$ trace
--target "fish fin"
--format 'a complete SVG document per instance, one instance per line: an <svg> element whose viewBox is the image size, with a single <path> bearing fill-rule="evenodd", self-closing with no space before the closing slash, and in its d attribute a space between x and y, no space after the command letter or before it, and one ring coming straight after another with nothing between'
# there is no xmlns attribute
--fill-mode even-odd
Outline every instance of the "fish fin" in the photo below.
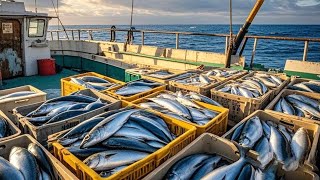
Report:
<svg viewBox="0 0 320 180"><path fill-rule="evenodd" d="M282 169L284 169L286 171L294 171L298 169L299 165L299 161L297 161L293 156L287 163L283 165Z"/></svg>

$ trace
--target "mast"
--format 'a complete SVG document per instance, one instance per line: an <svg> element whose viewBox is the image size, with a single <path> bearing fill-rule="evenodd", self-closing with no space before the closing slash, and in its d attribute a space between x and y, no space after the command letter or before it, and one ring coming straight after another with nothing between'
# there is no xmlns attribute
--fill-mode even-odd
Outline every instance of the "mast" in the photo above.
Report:
<svg viewBox="0 0 320 180"><path fill-rule="evenodd" d="M255 5L251 11L245 23L238 33L234 41L231 46L229 46L226 57L225 66L227 68L229 68L231 64L231 57L232 55L236 55L239 48L249 28L253 21L260 9L264 2L264 0L257 0ZM231 36L230 38L232 38Z"/></svg>

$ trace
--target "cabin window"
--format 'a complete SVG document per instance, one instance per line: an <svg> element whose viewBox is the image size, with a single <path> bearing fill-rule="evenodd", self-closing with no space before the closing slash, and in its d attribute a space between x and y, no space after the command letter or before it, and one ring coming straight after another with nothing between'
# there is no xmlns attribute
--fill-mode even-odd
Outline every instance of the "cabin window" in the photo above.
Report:
<svg viewBox="0 0 320 180"><path fill-rule="evenodd" d="M29 32L28 30L29 37L43 37L44 35L45 24L45 20L43 19L30 19L29 24Z"/></svg>

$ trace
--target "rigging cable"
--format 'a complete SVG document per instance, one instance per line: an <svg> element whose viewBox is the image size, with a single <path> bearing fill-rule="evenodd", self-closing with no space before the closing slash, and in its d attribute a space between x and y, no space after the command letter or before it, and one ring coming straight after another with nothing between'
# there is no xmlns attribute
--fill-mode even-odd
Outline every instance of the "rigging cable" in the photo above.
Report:
<svg viewBox="0 0 320 180"><path fill-rule="evenodd" d="M229 9L230 13L229 11L230 15L230 36L229 43L230 49L233 45L233 27L231 26L233 26L232 11L232 0L229 0Z"/></svg>
<svg viewBox="0 0 320 180"><path fill-rule="evenodd" d="M68 40L69 40L69 37L64 26L61 21L59 17L59 15L54 3L53 0L51 0L52 4L53 7L58 20L60 23L65 33ZM58 6L58 2L57 0L57 4ZM58 26L59 28L59 23Z"/></svg>

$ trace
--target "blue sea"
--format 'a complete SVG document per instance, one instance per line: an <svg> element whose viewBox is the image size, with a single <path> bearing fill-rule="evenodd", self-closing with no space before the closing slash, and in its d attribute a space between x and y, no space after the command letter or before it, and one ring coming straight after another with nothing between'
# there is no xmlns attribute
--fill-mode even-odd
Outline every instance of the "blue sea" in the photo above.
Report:
<svg viewBox="0 0 320 180"><path fill-rule="evenodd" d="M254 60L254 63L262 64L270 68L276 68L283 69L287 59L302 60L304 48L304 41L290 41L268 40L259 39ZM320 38L320 25L252 25L249 30L249 35L270 36L299 37ZM180 35L180 49L190 49L202 51L208 51L221 53L225 53L225 37L190 36ZM229 34L229 25L136 25L134 29L141 30L174 31L221 34ZM164 47L175 48L176 35L170 35L147 33L145 36L145 45ZM320 42L309 42L308 61L320 62ZM250 63L254 39L249 39L243 54L246 58L246 62ZM101 40L110 41L110 32L106 31L104 32L93 32L94 40ZM85 25L71 26L67 25L66 29L102 28L110 28L110 25ZM126 32L117 32L116 37L118 42L124 42L126 38ZM141 33L134 33L134 44L141 44ZM240 25L234 25L233 28L235 35L241 27ZM129 26L121 25L117 25L117 29L129 29ZM85 31L81 33L82 39L87 39L88 35ZM50 26L49 30L57 29L57 26ZM60 33L60 37L65 37L65 33ZM51 38L49 33L49 38Z"/></svg>

